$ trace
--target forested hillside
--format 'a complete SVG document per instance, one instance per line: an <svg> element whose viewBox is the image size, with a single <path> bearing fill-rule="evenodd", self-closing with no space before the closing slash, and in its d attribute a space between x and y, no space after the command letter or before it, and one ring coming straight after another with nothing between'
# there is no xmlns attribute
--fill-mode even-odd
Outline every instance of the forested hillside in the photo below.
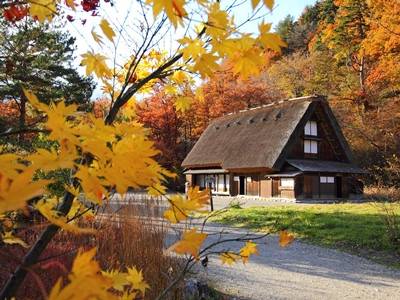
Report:
<svg viewBox="0 0 400 300"><path fill-rule="evenodd" d="M138 103L137 108L138 117L150 128L152 137L164 152L161 162L167 166L178 168L181 161L212 119L231 112L261 105L280 99L319 94L327 96L353 151L360 165L371 173L366 183L377 183L390 186L399 184L400 166L399 158L400 138L400 27L400 3L395 0L378 0L374 1L356 0L324 0L306 8L297 21L289 15L274 28L288 46L280 53L266 51L264 55L269 58L269 64L263 67L260 76L244 79L239 75L234 75L234 65L229 61L223 61L222 70L215 73L215 77L202 83L202 90L184 89L185 96L193 99L191 108L183 114L174 109L174 98L166 93L157 94Z"/></svg>

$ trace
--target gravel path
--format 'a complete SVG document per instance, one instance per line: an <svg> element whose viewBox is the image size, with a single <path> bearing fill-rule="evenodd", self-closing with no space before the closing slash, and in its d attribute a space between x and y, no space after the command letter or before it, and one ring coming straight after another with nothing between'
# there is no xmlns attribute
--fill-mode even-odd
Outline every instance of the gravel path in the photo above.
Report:
<svg viewBox="0 0 400 300"><path fill-rule="evenodd" d="M198 263L199 276L206 278L221 291L229 295L229 299L364 299L384 300L395 299L400 299L400 270L380 265L359 257L338 251L305 244L296 240L285 248L278 248L278 236L267 236L257 242L260 255L253 255L244 266L241 262L230 266L221 264L221 260L216 256L210 255L208 267L204 268ZM224 232L224 238L241 236L248 233L247 231L218 224L210 223L206 226L206 231L214 242L220 238L220 232ZM230 242L219 247L220 250L237 250L244 246L244 242ZM249 200L245 206L258 205L259 200L252 204ZM225 205L220 201L219 205Z"/></svg>

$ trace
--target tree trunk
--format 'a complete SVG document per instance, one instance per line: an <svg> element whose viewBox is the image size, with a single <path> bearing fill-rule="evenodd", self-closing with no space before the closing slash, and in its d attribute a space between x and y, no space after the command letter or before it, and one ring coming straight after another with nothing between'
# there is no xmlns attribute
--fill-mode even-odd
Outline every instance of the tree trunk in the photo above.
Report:
<svg viewBox="0 0 400 300"><path fill-rule="evenodd" d="M26 125L26 107L27 99L24 93L22 91L21 95L20 106L19 126L19 128L20 132L18 140L21 145L23 143L25 139L24 132Z"/></svg>

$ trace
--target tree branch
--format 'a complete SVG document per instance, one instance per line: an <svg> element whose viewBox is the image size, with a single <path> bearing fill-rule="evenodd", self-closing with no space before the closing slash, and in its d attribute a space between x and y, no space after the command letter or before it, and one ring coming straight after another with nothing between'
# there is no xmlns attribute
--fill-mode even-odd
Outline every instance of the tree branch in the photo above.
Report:
<svg viewBox="0 0 400 300"><path fill-rule="evenodd" d="M170 67L179 60L182 56L182 54L178 54L169 61L145 78L141 80L137 83L132 85L126 92L118 97L115 101L113 105L105 119L105 125L111 125L120 109L135 93L147 83L152 80L162 77L163 71Z"/></svg>
<svg viewBox="0 0 400 300"><path fill-rule="evenodd" d="M4 137L12 135L16 135L28 133L47 133L51 132L49 130L41 129L23 129L21 130L8 130L4 132L0 133L0 137Z"/></svg>

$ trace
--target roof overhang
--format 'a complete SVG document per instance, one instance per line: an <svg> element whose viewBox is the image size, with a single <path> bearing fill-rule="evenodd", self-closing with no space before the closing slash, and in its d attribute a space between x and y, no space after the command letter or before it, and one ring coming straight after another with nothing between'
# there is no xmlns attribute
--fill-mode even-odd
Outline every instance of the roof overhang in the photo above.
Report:
<svg viewBox="0 0 400 300"><path fill-rule="evenodd" d="M183 174L221 174L230 173L227 170L223 169L190 169L188 170L183 172Z"/></svg>
<svg viewBox="0 0 400 300"><path fill-rule="evenodd" d="M270 177L274 178L279 177L294 177L302 174L304 172L300 171L284 171L280 173L276 173L270 174L265 175L265 177L269 178Z"/></svg>
<svg viewBox="0 0 400 300"><path fill-rule="evenodd" d="M332 161L312 159L287 159L286 161L292 166L303 172L320 172L341 173L366 174L367 172L363 170L354 164L337 161Z"/></svg>

